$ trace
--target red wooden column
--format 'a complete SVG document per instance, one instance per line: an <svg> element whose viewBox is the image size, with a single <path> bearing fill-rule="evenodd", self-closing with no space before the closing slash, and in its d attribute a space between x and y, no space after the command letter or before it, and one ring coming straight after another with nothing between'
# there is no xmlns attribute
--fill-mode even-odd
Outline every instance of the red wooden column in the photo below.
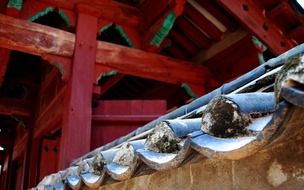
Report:
<svg viewBox="0 0 304 190"><path fill-rule="evenodd" d="M39 151L39 146L40 144L39 139L34 139L33 134L31 135L32 141L31 139L30 155L30 159L28 167L28 179L23 179L26 180L28 181L26 182L28 187L33 187L37 184L38 174Z"/></svg>
<svg viewBox="0 0 304 190"><path fill-rule="evenodd" d="M76 31L76 38L75 47L71 77L68 82L67 91L65 97L64 113L61 137L59 160L59 169L62 169L68 166L71 161L84 154L90 150L91 122L91 104L93 85L92 83L94 75L94 70L96 55L96 50L97 44L96 40L98 20L97 14L89 9L89 8L82 5L77 6L78 17Z"/></svg>

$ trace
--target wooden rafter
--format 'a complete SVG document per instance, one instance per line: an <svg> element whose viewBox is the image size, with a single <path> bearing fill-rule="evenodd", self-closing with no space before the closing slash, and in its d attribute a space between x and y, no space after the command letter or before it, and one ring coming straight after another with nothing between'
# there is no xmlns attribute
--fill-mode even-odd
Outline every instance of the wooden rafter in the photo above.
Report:
<svg viewBox="0 0 304 190"><path fill-rule="evenodd" d="M174 41L178 42L181 46L182 47L188 52L191 54L189 55L194 55L198 53L199 49L195 44L190 41L189 40L187 36L175 30L171 30L170 35L170 36Z"/></svg>
<svg viewBox="0 0 304 190"><path fill-rule="evenodd" d="M203 85L210 80L212 80L208 68L199 65L195 65L190 62L182 61L159 55L121 46L103 42L98 42L97 47L96 62L97 64L113 68L122 73L161 81L171 83L179 84L182 82L186 82L190 84L194 84ZM9 17L4 15L0 15L0 47L7 48L41 56L44 54L51 54L61 56L72 57L74 51L75 35L61 30Z"/></svg>
<svg viewBox="0 0 304 190"><path fill-rule="evenodd" d="M219 2L239 20L255 35L266 44L271 51L277 55L281 54L293 47L295 44L291 41L276 28L272 22L268 18L263 15L263 10L256 5L252 0L243 0L239 1L235 0L219 0Z"/></svg>
<svg viewBox="0 0 304 190"><path fill-rule="evenodd" d="M146 1L141 8L141 10L145 19L145 23L143 23L141 29L144 30L142 35L143 41L143 48L148 51L157 52L161 50L161 45L166 37L169 33L175 21L175 19L181 15L184 9L185 4L185 0L178 0L170 1L164 0L156 3L152 1Z"/></svg>
<svg viewBox="0 0 304 190"><path fill-rule="evenodd" d="M186 36L191 36L190 40L191 40L200 48L208 49L211 45L211 42L209 38L205 35L196 27L191 23L184 17L180 17L176 20L176 24L177 26L180 30L187 29L185 30L184 31Z"/></svg>
<svg viewBox="0 0 304 190"><path fill-rule="evenodd" d="M202 63L208 60L226 49L232 45L235 44L247 36L248 34L244 29L240 29L233 32L225 32L223 36L221 41L214 43L209 49L205 50L203 50L196 55L193 59L194 62L198 63Z"/></svg>
<svg viewBox="0 0 304 190"><path fill-rule="evenodd" d="M185 15L189 18L200 28L213 40L216 41L221 41L222 31L218 28L209 20L204 16L194 7L191 4L187 3L185 7Z"/></svg>

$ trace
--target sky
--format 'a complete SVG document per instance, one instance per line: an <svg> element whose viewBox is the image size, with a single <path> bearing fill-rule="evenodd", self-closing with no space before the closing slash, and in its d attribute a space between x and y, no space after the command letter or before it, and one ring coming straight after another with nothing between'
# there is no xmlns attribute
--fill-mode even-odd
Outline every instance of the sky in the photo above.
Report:
<svg viewBox="0 0 304 190"><path fill-rule="evenodd" d="M297 0L297 1L302 7L303 9L304 7L304 0Z"/></svg>

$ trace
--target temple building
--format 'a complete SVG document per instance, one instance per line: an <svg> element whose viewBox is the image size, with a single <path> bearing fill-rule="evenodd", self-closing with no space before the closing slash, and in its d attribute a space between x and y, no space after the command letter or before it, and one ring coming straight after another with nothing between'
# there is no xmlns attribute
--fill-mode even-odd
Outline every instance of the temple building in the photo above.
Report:
<svg viewBox="0 0 304 190"><path fill-rule="evenodd" d="M266 189L304 189L304 43L304 0L0 0L0 190L36 189L77 190L144 189Z"/></svg>

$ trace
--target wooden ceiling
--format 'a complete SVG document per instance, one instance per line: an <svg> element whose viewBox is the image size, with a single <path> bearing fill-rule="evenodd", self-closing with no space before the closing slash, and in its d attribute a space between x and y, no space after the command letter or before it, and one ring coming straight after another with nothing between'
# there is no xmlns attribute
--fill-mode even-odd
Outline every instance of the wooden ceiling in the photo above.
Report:
<svg viewBox="0 0 304 190"><path fill-rule="evenodd" d="M280 54L296 45L304 42L303 17L295 8L291 1L281 0L232 0L228 1L222 0L186 0L183 12L176 20L167 37L165 38L161 47L158 51L162 54L180 59L189 60L207 66L219 84L226 82L250 70L259 65L258 54L263 54L266 60L272 57ZM144 1L125 1L119 1L131 5L138 9L145 19L151 20L150 25L157 20L161 19L168 6L165 2L159 3L159 1L148 0ZM258 37L269 49L264 52L253 43L252 36ZM113 93L120 93L123 89L117 85L112 89Z"/></svg>

